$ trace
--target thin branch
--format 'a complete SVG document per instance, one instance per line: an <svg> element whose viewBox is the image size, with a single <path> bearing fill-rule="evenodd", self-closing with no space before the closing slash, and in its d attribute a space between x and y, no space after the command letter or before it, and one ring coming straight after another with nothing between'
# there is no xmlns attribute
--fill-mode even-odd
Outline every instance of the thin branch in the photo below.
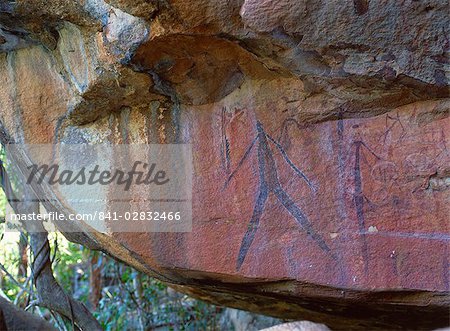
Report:
<svg viewBox="0 0 450 331"><path fill-rule="evenodd" d="M27 311L32 308L38 306L42 305L41 304L40 300L38 299L36 299L32 301L25 307L25 309L23 310Z"/></svg>
<svg viewBox="0 0 450 331"><path fill-rule="evenodd" d="M14 276L10 273L9 272L6 268L1 262L0 264L0 268L14 283L16 285L22 290L28 292L30 291L24 287L21 283L16 280Z"/></svg>
<svg viewBox="0 0 450 331"><path fill-rule="evenodd" d="M33 291L30 291L27 287L32 277L32 275L29 275L24 283L23 288L21 288L21 290L16 296L15 301L14 299L14 304L17 305L20 298L25 292L31 294L29 295L34 295Z"/></svg>

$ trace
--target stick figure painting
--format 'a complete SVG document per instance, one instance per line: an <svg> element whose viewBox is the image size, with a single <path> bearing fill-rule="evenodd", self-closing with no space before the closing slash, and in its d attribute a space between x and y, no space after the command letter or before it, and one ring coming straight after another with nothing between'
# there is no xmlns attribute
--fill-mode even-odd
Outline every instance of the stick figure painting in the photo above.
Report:
<svg viewBox="0 0 450 331"><path fill-rule="evenodd" d="M257 159L258 177L259 183L257 197L253 208L253 212L248 224L247 230L242 240L237 259L236 270L240 270L249 251L256 234L259 228L261 218L270 194L273 194L281 204L289 213L303 231L325 252L330 255L335 259L334 255L322 236L317 232L301 208L283 188L279 180L277 166L274 156L274 152L279 153L295 175L304 181L311 191L315 192L315 187L307 176L293 163L280 143L273 138L266 132L262 123L256 119L255 127L256 131L256 135L247 148L244 154L226 180L223 189L227 189L229 184L244 163L252 157L252 150L257 149Z"/></svg>

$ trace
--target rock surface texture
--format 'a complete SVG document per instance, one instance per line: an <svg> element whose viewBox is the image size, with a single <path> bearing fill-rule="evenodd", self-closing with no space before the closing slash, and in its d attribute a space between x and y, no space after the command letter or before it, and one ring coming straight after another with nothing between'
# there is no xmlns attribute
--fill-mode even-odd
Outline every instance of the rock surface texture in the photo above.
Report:
<svg viewBox="0 0 450 331"><path fill-rule="evenodd" d="M290 319L304 319L322 323L334 330L369 329L430 329L448 325L449 294L450 192L449 6L447 0L413 1L335 0L174 0L168 1L94 0L72 1L64 0L0 1L0 135L3 142L28 143L190 143L193 147L194 172L192 233L101 233L89 231L80 224L78 233L67 233L68 238L104 251L192 295L217 303ZM62 202L46 206L47 210L69 211ZM15 160L19 165L27 163L25 154ZM48 187L43 189L48 197L56 195Z"/></svg>

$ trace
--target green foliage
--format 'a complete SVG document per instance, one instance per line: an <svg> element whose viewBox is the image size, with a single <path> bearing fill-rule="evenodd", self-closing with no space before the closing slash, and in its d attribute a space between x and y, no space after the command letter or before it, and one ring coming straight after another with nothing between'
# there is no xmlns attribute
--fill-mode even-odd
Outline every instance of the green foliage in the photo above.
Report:
<svg viewBox="0 0 450 331"><path fill-rule="evenodd" d="M51 233L49 237L50 246L54 255L53 267L53 271L57 280L67 293L74 296L74 282L76 281L77 286L81 288L82 292L87 293L83 296L87 299L88 287L88 281L89 275L84 266L89 251L78 244L72 243L68 241L61 235L58 236L56 233Z"/></svg>
<svg viewBox="0 0 450 331"><path fill-rule="evenodd" d="M3 190L0 189L0 219L4 219L5 215L6 205L6 197L3 191ZM4 161L5 160L4 149L0 144L0 161Z"/></svg>
<svg viewBox="0 0 450 331"><path fill-rule="evenodd" d="M94 315L106 330L135 330L141 328L148 329L163 328L167 330L215 330L218 322L220 309L214 306L173 291L164 284L146 275L140 274L131 268L109 260L103 270L111 285L103 288L103 294L99 304L99 308ZM138 280L142 287L141 298L136 292L136 284Z"/></svg>
<svg viewBox="0 0 450 331"><path fill-rule="evenodd" d="M89 282L89 261L93 254L98 254L98 261L96 266L101 268L101 296L97 308L93 313L105 330L148 330L159 328L166 330L216 330L219 322L221 309L217 307L176 292L170 289L163 283L114 260L99 252L93 252L77 244L69 242L60 234L52 233L49 237L55 278L69 294L91 307L89 300L89 294L91 290ZM24 285L25 279L18 279L18 266L19 260L17 243L19 239L19 233L5 233L0 245L0 263L5 266L12 276ZM3 273L0 284L2 290L12 302L22 289L10 278ZM26 295L17 301L23 308L26 304ZM70 330L70 321L65 321L65 326ZM135 287L140 284L140 291Z"/></svg>
<svg viewBox="0 0 450 331"><path fill-rule="evenodd" d="M102 253L90 251L80 245L69 242L60 234L50 233L49 238L52 266L55 277L67 293L92 308L93 303L88 300L92 290L90 282L90 269L95 268L100 268L100 284L96 284L101 290L97 307L93 313L105 330L148 330L159 328L166 330L215 330L220 316L220 308L207 304L171 290L164 284L108 257ZM18 245L20 233L16 232L3 233L3 226L0 236L0 263L6 270L0 270L0 294L24 308L34 299L31 294L33 285L30 279L31 271L29 267L27 271L28 279L18 277L19 263L20 259ZM45 309L38 308L33 310L51 320L58 328L71 330L71 323L48 313ZM7 202L4 192L0 189L0 219L4 219ZM10 178L16 193L18 180L13 174ZM0 160L5 161L4 151L0 146ZM28 261L32 260L28 249ZM6 161L5 166L8 170L10 166ZM92 261L97 261L93 266Z"/></svg>
<svg viewBox="0 0 450 331"><path fill-rule="evenodd" d="M1 235L2 239L0 243L0 263L5 267L7 271L19 281L25 281L23 280L17 279L18 263L18 248L17 244L19 237L19 233L7 233ZM0 282L2 291L10 300L14 300L17 295L20 291L20 288L4 271L0 271Z"/></svg>
<svg viewBox="0 0 450 331"><path fill-rule="evenodd" d="M6 198L2 191L0 191L0 218L3 219L4 219L5 215L6 205Z"/></svg>

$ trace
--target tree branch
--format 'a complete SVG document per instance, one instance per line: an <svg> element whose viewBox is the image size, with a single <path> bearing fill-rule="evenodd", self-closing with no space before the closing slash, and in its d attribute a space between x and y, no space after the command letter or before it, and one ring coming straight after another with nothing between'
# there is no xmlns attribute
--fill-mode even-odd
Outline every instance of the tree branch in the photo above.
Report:
<svg viewBox="0 0 450 331"><path fill-rule="evenodd" d="M54 277L51 267L50 256L50 248L46 232L30 233L30 246L34 256L32 267L37 294L41 306L48 308L73 321L80 329L89 331L102 330L101 326L84 305L80 302L72 298L66 294ZM44 232L45 230L42 226Z"/></svg>
<svg viewBox="0 0 450 331"><path fill-rule="evenodd" d="M54 311L67 318L77 325L80 329L90 331L102 330L101 326L84 305L66 294L54 277L51 265L50 254L50 248L47 233L42 223L38 223L33 224L33 229L29 232L30 240L30 247L34 257L31 268L38 299L42 306ZM20 214L26 214L39 213L39 203L36 199L34 194L29 187L25 187L24 195L24 199L19 201L16 197L13 190L6 171L0 159L0 184L15 213Z"/></svg>
<svg viewBox="0 0 450 331"><path fill-rule="evenodd" d="M43 330L47 330L51 331L56 330L53 326L44 320L32 314L22 310L17 307L0 296L0 330L28 330L32 331Z"/></svg>

